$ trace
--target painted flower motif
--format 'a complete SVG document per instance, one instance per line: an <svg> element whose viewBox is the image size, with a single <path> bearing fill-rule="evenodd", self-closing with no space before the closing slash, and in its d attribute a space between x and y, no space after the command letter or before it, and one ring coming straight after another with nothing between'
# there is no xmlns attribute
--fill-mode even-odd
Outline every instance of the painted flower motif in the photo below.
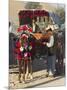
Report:
<svg viewBox="0 0 67 90"><path fill-rule="evenodd" d="M26 39L28 38L28 35L24 34L23 35L22 33L21 38Z"/></svg>
<svg viewBox="0 0 67 90"><path fill-rule="evenodd" d="M25 50L26 48L27 50L28 45L26 42L24 45Z"/></svg>
<svg viewBox="0 0 67 90"><path fill-rule="evenodd" d="M20 31L24 31L28 30L28 26L27 25L23 25L19 27L17 31L20 32Z"/></svg>
<svg viewBox="0 0 67 90"><path fill-rule="evenodd" d="M20 51L23 51L25 49L22 47L20 47Z"/></svg>
<svg viewBox="0 0 67 90"><path fill-rule="evenodd" d="M24 52L24 57L27 57L28 56L28 52L26 52L25 54Z"/></svg>
<svg viewBox="0 0 67 90"><path fill-rule="evenodd" d="M29 50L33 49L32 48L32 46L29 46Z"/></svg>
<svg viewBox="0 0 67 90"><path fill-rule="evenodd" d="M31 32L33 31L32 28L29 28L28 31Z"/></svg>
<svg viewBox="0 0 67 90"><path fill-rule="evenodd" d="M25 25L21 28L24 30L28 30L28 26L26 25Z"/></svg>

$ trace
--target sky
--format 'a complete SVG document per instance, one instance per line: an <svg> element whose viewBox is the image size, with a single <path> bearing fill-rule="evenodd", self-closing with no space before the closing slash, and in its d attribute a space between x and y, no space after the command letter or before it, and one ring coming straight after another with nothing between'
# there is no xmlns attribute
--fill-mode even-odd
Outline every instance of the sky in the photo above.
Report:
<svg viewBox="0 0 67 90"><path fill-rule="evenodd" d="M65 8L65 4L61 4L53 3L55 4L51 4L55 7L60 7Z"/></svg>

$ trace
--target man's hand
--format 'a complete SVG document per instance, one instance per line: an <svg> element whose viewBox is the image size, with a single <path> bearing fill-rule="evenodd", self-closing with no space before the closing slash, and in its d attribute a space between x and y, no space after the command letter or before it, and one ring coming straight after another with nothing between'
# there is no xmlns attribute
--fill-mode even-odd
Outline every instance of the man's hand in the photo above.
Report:
<svg viewBox="0 0 67 90"><path fill-rule="evenodd" d="M43 42L44 45L46 45L46 42Z"/></svg>

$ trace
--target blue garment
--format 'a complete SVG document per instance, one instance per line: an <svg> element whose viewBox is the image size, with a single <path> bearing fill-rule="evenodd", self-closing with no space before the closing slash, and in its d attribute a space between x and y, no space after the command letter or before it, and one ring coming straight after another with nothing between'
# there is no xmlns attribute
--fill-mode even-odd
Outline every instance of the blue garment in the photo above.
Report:
<svg viewBox="0 0 67 90"><path fill-rule="evenodd" d="M55 68L56 56L54 55L50 55L52 56L48 56L47 59L47 68L48 74L51 70L51 72L54 76L55 72Z"/></svg>

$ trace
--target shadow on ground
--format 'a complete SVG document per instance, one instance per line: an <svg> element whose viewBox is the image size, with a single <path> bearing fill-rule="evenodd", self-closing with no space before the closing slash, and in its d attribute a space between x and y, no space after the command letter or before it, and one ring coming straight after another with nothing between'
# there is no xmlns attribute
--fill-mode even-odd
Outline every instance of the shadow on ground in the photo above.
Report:
<svg viewBox="0 0 67 90"><path fill-rule="evenodd" d="M56 80L58 80L64 77L64 75L60 76L59 76L51 80L51 79L47 81L40 83L35 84L31 86L25 87L26 88L33 88L40 85L46 84L52 82ZM38 77L38 79L44 79L46 77L40 76L42 77ZM37 79L36 78L36 80L37 80Z"/></svg>

